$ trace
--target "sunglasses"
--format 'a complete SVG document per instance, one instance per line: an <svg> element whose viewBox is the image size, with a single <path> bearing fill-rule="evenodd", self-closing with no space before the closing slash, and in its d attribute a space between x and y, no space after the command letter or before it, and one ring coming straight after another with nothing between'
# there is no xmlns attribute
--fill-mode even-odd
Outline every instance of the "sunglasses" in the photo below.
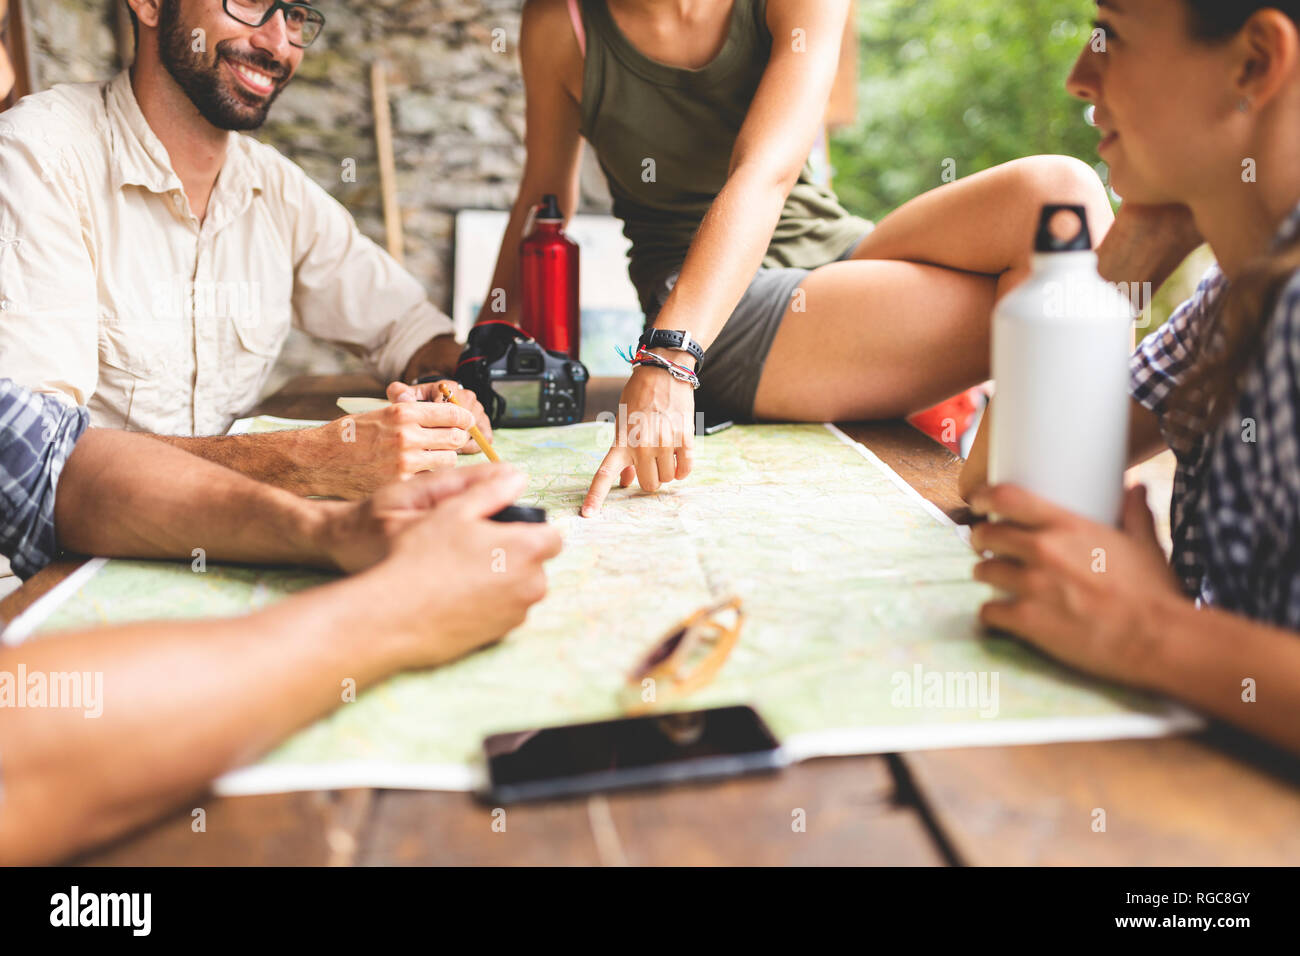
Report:
<svg viewBox="0 0 1300 956"><path fill-rule="evenodd" d="M247 26L261 27L274 17L278 11L283 10L289 44L305 49L317 38L325 24L325 15L310 4L275 0L223 0L224 10L230 17Z"/></svg>
<svg viewBox="0 0 1300 956"><path fill-rule="evenodd" d="M631 715L641 714L681 699L711 682L728 658L738 641L744 620L741 599L733 597L696 612L670 630L629 675L623 693L624 710ZM647 679L655 690L649 700L645 695Z"/></svg>

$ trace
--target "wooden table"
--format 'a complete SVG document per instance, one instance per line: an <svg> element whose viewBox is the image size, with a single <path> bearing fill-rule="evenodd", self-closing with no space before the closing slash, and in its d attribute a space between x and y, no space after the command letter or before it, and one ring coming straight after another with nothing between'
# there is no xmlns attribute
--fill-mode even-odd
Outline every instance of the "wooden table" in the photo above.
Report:
<svg viewBox="0 0 1300 956"><path fill-rule="evenodd" d="M1300 761L1218 727L1192 738L964 749L808 761L777 775L508 807L505 832L494 831L492 810L463 793L357 790L233 798L204 797L193 802L207 811L206 833L191 832L191 806L78 862L113 864L712 864L923 865L968 864L1232 865L1300 863ZM959 521L967 514L954 489L959 459L901 422L842 425L931 501ZM379 395L377 383L364 376L331 376L297 380L262 404L258 413L317 419L333 417L338 394ZM9 620L78 565L64 560L43 572L0 605L0 615ZM615 408L620 382L596 380L589 390L590 412ZM1106 811L1106 832L1092 830L1097 808ZM791 826L800 810L807 825L802 833Z"/></svg>

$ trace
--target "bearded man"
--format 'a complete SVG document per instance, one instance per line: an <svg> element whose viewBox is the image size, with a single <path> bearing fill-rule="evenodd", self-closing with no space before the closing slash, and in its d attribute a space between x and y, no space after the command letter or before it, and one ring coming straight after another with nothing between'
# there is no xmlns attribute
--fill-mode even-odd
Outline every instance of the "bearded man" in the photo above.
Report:
<svg viewBox="0 0 1300 956"><path fill-rule="evenodd" d="M437 387L405 385L427 374L450 375L460 352L449 319L428 301L420 283L362 234L345 209L280 153L240 132L259 128L324 26L325 12L314 4L270 0L127 0L136 27L137 53L133 66L107 83L63 85L23 99L0 119L0 377L90 408L93 424L151 433L195 454L304 495L362 497L387 482L453 464L456 453L477 451L466 430L473 423L490 432L483 410L467 390L458 396L471 415L453 405L426 401ZM266 435L223 436L232 422L252 408L292 326L361 355L386 382L392 406L311 430Z"/></svg>

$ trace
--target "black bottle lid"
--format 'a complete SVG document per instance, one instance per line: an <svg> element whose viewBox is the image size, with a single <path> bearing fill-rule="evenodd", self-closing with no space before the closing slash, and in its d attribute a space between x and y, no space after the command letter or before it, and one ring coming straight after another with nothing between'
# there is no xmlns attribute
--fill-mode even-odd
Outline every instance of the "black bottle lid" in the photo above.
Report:
<svg viewBox="0 0 1300 956"><path fill-rule="evenodd" d="M1056 253L1082 251L1092 251L1092 244L1085 209L1082 205L1056 204L1049 204L1044 206L1041 214L1039 227L1035 240L1035 251L1039 253ZM1056 235L1052 228L1053 219L1061 213L1071 213L1077 217L1079 228L1077 233L1071 238L1062 238Z"/></svg>
<svg viewBox="0 0 1300 956"><path fill-rule="evenodd" d="M542 220L563 221L563 216L558 205L558 197L554 194L547 194L543 197L542 208L537 212L536 220Z"/></svg>

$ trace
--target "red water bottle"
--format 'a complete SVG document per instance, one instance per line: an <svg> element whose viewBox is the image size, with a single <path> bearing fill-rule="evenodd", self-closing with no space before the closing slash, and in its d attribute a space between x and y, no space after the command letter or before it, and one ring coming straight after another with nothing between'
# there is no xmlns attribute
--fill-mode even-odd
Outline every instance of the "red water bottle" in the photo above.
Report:
<svg viewBox="0 0 1300 956"><path fill-rule="evenodd" d="M579 319L579 246L563 232L564 221L555 195L547 194L537 209L532 230L520 243L521 328L547 349L564 353L575 360L579 359L580 330Z"/></svg>

